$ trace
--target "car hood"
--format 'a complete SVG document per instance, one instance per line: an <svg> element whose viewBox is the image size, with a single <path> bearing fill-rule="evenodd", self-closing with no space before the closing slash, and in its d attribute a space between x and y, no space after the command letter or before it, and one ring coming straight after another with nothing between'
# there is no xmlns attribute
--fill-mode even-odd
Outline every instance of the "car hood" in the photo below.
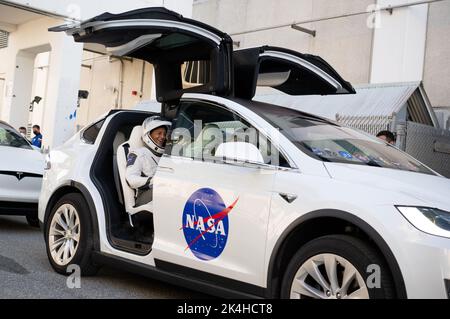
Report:
<svg viewBox="0 0 450 319"><path fill-rule="evenodd" d="M386 199L390 201L395 205L411 205L414 203L421 202L423 206L438 208L450 211L450 180L444 177L391 169L366 166L332 163L324 163L331 177L334 179L360 185L370 188L376 188L386 192ZM409 198L412 202L407 202Z"/></svg>
<svg viewBox="0 0 450 319"><path fill-rule="evenodd" d="M33 149L25 149L10 147L0 146L0 171L5 171L24 172L43 175L44 170L45 160L44 155L38 151Z"/></svg>

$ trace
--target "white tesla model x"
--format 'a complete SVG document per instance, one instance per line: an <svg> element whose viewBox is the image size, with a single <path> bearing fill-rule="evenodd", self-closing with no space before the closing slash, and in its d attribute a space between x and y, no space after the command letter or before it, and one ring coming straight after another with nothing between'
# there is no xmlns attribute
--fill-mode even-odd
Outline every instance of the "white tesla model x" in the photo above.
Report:
<svg viewBox="0 0 450 319"><path fill-rule="evenodd" d="M394 147L374 138L319 117L283 107L252 101L257 85L269 86L288 94L351 94L355 91L332 67L319 57L273 47L260 47L233 52L231 37L217 29L161 8L149 8L115 15L107 13L80 24L56 28L73 36L76 41L103 44L111 54L147 60L154 65L157 96L162 105L161 115L173 123L168 142L153 180L153 202L136 207L134 190L129 187L124 176L127 164L127 151L143 146L141 122L156 113L141 111L115 111L86 128L61 147L51 152L48 160L39 207L39 218L43 225L49 262L57 272L66 273L68 265L77 264L85 275L94 274L98 266L105 263L188 287L224 296L340 299L353 298L448 298L450 289L450 181Z"/></svg>

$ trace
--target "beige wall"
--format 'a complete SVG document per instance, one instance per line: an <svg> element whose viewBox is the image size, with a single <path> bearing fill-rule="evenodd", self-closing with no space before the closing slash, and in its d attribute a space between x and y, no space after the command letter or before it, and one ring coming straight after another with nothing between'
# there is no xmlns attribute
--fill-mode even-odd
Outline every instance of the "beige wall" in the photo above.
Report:
<svg viewBox="0 0 450 319"><path fill-rule="evenodd" d="M110 59L109 56L102 55L86 51L83 52L83 65L81 73L80 90L87 90L90 94L87 100L81 100L81 104L77 114L77 124L81 127L90 123L112 109L125 108L131 108L139 102L143 100L149 100L151 93L153 71L153 67L149 64L145 62L144 81L142 85L143 89L141 93L141 83L143 68L143 61L135 59L131 60L123 60L123 91L121 84L121 64L119 60L115 58ZM120 92L123 92L122 104L120 102ZM137 91L138 95L133 97L132 91Z"/></svg>
<svg viewBox="0 0 450 319"><path fill-rule="evenodd" d="M425 59L424 78L424 84L429 97L433 106L450 107L450 1L446 1L439 3L430 4L427 37L427 42Z"/></svg>
<svg viewBox="0 0 450 319"><path fill-rule="evenodd" d="M376 0L281 0L277 1L269 0L200 0L194 3L193 18L213 25L231 34L235 41L241 41L240 48L269 44L269 45L282 46L302 52L316 54L322 56L340 72L344 78L356 84L369 82L370 74L371 57L373 30L367 27L368 15L364 15L318 22L303 25L301 26L316 30L318 34L314 37L287 27L241 35L232 35L235 33L258 28L286 24L295 21L305 21L355 12L365 11L370 4L374 4Z"/></svg>
<svg viewBox="0 0 450 319"><path fill-rule="evenodd" d="M2 75L0 72L0 115L2 111L3 102L3 98L1 97L3 97L5 93L4 88L5 90L5 81L6 80L2 79Z"/></svg>
<svg viewBox="0 0 450 319"><path fill-rule="evenodd" d="M7 53L6 49L0 49L0 94L0 114L2 114L2 110L4 97L5 93L6 81L4 80L6 73L5 66L4 68L4 63L1 63L1 62L5 61L6 57L6 53Z"/></svg>
<svg viewBox="0 0 450 319"><path fill-rule="evenodd" d="M41 117L41 128L45 133L43 143L45 148L60 145L74 134L76 130L76 123L70 115L74 110L80 81L80 62L82 54L82 46L62 33L48 32L48 28L61 24L62 20L46 17L40 17L17 26L16 30L10 33L8 46L5 50L5 55L0 64L6 79L6 93L3 98L0 118L8 122L15 127L24 126L29 123L30 117L28 106L32 98L33 91L34 69L37 55L44 52L50 52L50 65L48 69L47 89L43 88L44 101L38 107Z"/></svg>

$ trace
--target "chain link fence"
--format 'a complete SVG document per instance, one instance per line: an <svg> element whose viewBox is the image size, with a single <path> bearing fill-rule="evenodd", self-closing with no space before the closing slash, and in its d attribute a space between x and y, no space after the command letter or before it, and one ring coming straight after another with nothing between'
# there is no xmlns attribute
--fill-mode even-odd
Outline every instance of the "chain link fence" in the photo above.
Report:
<svg viewBox="0 0 450 319"><path fill-rule="evenodd" d="M446 177L450 179L450 131L412 122L403 123L394 128L395 119L390 116L344 116L336 115L336 121L343 125L356 129L361 130L375 136L381 131L388 130L397 134L397 146L404 151L428 166Z"/></svg>
<svg viewBox="0 0 450 319"><path fill-rule="evenodd" d="M364 131L372 135L376 136L380 132L386 130L392 131L392 126L393 118L389 116L342 116L338 114L336 116L336 121L339 123L352 128Z"/></svg>
<svg viewBox="0 0 450 319"><path fill-rule="evenodd" d="M450 131L448 130L440 129L412 122L408 122L406 132L406 152L419 160L441 174L450 179Z"/></svg>

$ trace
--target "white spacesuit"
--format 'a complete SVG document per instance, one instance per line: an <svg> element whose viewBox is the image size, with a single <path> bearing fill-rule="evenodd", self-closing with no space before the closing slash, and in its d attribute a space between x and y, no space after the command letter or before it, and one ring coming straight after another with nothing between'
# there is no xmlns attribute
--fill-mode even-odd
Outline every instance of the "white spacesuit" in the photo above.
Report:
<svg viewBox="0 0 450 319"><path fill-rule="evenodd" d="M146 146L136 149L130 149L127 159L126 179L130 187L136 190L135 199L135 207L138 207L147 204L152 201L153 182L152 180L155 173L160 159L164 152L165 140L162 146L150 136L154 130L163 127L168 131L171 125L171 123L158 116L154 116L146 119L142 124L143 132L142 139L145 145Z"/></svg>

